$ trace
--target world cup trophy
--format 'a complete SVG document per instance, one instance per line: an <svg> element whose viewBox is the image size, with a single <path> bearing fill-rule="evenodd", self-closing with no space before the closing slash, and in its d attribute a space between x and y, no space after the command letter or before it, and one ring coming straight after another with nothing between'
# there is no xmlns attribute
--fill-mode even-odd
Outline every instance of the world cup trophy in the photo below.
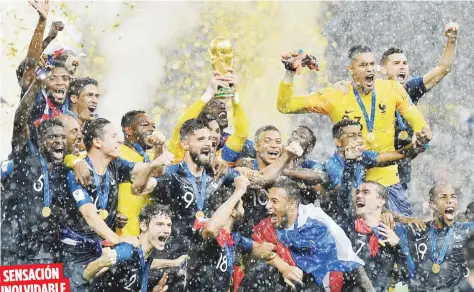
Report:
<svg viewBox="0 0 474 292"><path fill-rule="evenodd" d="M227 39L223 37L217 37L211 41L208 51L209 55L211 59L211 63L213 71L219 72L222 76L228 75L228 76L233 74L233 50L231 42ZM229 87L225 87L219 86L216 94L215 95L216 98L228 98L233 97L235 93L235 89L233 88L233 84L229 84Z"/></svg>

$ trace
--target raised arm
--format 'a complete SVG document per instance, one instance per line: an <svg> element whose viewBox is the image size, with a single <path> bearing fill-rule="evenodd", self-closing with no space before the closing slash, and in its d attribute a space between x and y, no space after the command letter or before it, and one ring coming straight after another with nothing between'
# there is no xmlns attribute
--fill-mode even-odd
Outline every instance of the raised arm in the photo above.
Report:
<svg viewBox="0 0 474 292"><path fill-rule="evenodd" d="M89 263L83 273L83 278L88 281L92 280L103 272L107 270L115 264L117 259L117 255L116 251L108 247L102 249L102 255L97 259Z"/></svg>
<svg viewBox="0 0 474 292"><path fill-rule="evenodd" d="M323 170L317 169L297 168L295 169L284 169L283 172L284 175L291 177L295 179L300 180L306 183L313 184L323 184L327 183L328 179L327 175Z"/></svg>
<svg viewBox="0 0 474 292"><path fill-rule="evenodd" d="M209 220L206 224L202 231L202 237L206 240L215 238L218 234L220 229L227 225L230 219L232 212L241 199L245 193L250 182L245 176L239 176L234 179L235 190L232 196L217 209Z"/></svg>
<svg viewBox="0 0 474 292"><path fill-rule="evenodd" d="M427 73L423 77L423 82L426 90L429 90L438 84L452 69L455 60L457 39L459 31L459 24L452 22L445 25L444 34L447 38L447 42L444 50L438 65L432 69Z"/></svg>
<svg viewBox="0 0 474 292"><path fill-rule="evenodd" d="M132 171L132 175L133 179L131 189L132 194L136 195L140 195L148 193L152 191L156 186L156 180L152 176L153 172L157 169L171 164L175 158L172 153L165 150L161 155L149 163L136 163Z"/></svg>
<svg viewBox="0 0 474 292"><path fill-rule="evenodd" d="M29 116L34 104L35 98L36 93L40 86L40 81L35 79L29 88L24 97L20 102L15 114L14 121L14 125L12 141L12 151L20 150L28 141L30 137L28 122Z"/></svg>
<svg viewBox="0 0 474 292"><path fill-rule="evenodd" d="M411 158L424 151L424 148L420 147L417 147L415 143L410 143L410 144L398 150L394 151L385 152L379 153L376 159L376 166L379 167L390 165L395 163L406 158Z"/></svg>
<svg viewBox="0 0 474 292"><path fill-rule="evenodd" d="M294 113L296 114L313 112L323 114L329 114L332 106L330 101L332 97L343 94L335 88L326 88L314 93L302 96L294 96L294 92L293 81L295 72L288 70L287 69L284 76L279 86L277 100L277 109L282 113L287 114Z"/></svg>
<svg viewBox="0 0 474 292"><path fill-rule="evenodd" d="M27 55L27 60L30 59L36 62L40 60L41 55L43 51L43 37L46 26L47 19L49 10L49 0L42 1L28 0L29 4L37 11L39 15L39 19L33 35L28 48ZM35 79L35 66L27 66L20 80L20 85L22 90L26 90Z"/></svg>

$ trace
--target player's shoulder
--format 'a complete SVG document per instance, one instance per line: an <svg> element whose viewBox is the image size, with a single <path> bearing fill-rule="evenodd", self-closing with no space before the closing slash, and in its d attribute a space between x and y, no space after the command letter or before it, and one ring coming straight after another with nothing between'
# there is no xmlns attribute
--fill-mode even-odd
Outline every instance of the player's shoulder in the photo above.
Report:
<svg viewBox="0 0 474 292"><path fill-rule="evenodd" d="M332 100L336 98L341 98L344 96L342 92L340 90L333 86L329 86L318 90L315 92L311 93L311 95L318 96L323 96L329 98Z"/></svg>
<svg viewBox="0 0 474 292"><path fill-rule="evenodd" d="M405 89L398 81L394 80L376 80L375 85L376 91L390 94L390 96L401 96L404 98L408 99L408 94Z"/></svg>

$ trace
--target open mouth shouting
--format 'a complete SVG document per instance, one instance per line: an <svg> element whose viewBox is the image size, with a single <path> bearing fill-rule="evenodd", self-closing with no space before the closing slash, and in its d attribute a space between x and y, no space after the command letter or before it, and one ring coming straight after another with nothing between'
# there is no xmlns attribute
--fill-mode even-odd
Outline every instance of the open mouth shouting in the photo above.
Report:
<svg viewBox="0 0 474 292"><path fill-rule="evenodd" d="M445 215L446 219L450 220L454 220L455 214L455 208L453 207L447 207L445 210Z"/></svg>
<svg viewBox="0 0 474 292"><path fill-rule="evenodd" d="M272 211L268 211L267 213L270 218L271 223L274 225L276 225L278 222L277 215Z"/></svg>
<svg viewBox="0 0 474 292"><path fill-rule="evenodd" d="M64 88L57 88L56 90L52 91L52 95L55 102L60 104L64 103L66 96L66 89Z"/></svg>
<svg viewBox="0 0 474 292"><path fill-rule="evenodd" d="M95 118L97 117L97 113L95 112L97 108L97 105L95 104L89 104L88 107L89 114L91 119Z"/></svg>
<svg viewBox="0 0 474 292"><path fill-rule="evenodd" d="M373 73L369 73L371 74L366 75L364 82L365 80L365 83L366 87L371 89L374 87L375 75Z"/></svg>
<svg viewBox="0 0 474 292"><path fill-rule="evenodd" d="M57 162L62 162L64 157L64 145L60 144L53 146L52 152L51 152L53 157L56 163Z"/></svg>
<svg viewBox="0 0 474 292"><path fill-rule="evenodd" d="M271 160L274 160L278 158L280 154L280 151L278 150L268 150L267 149L266 154Z"/></svg>
<svg viewBox="0 0 474 292"><path fill-rule="evenodd" d="M155 248L159 250L163 250L167 241L169 237L169 234L164 233L159 235L156 238L156 246L154 246Z"/></svg>
<svg viewBox="0 0 474 292"><path fill-rule="evenodd" d="M366 205L365 201L361 199L357 199L356 202L356 207L358 208L362 208L366 206Z"/></svg>
<svg viewBox="0 0 474 292"><path fill-rule="evenodd" d="M396 78L399 83L404 84L406 80L407 76L407 73L405 72L400 72L398 73Z"/></svg>
<svg viewBox="0 0 474 292"><path fill-rule="evenodd" d="M227 113L226 111L222 111L218 114L218 118L222 120L227 119Z"/></svg>

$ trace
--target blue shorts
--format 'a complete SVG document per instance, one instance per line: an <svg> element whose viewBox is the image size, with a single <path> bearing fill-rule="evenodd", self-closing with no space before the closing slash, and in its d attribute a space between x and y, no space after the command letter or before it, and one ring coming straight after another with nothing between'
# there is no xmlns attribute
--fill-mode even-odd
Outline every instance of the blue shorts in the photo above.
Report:
<svg viewBox="0 0 474 292"><path fill-rule="evenodd" d="M397 183L397 184L387 187L388 193L387 208L400 214L407 216L413 216L410 203L408 201L406 189L402 185L401 183Z"/></svg>

